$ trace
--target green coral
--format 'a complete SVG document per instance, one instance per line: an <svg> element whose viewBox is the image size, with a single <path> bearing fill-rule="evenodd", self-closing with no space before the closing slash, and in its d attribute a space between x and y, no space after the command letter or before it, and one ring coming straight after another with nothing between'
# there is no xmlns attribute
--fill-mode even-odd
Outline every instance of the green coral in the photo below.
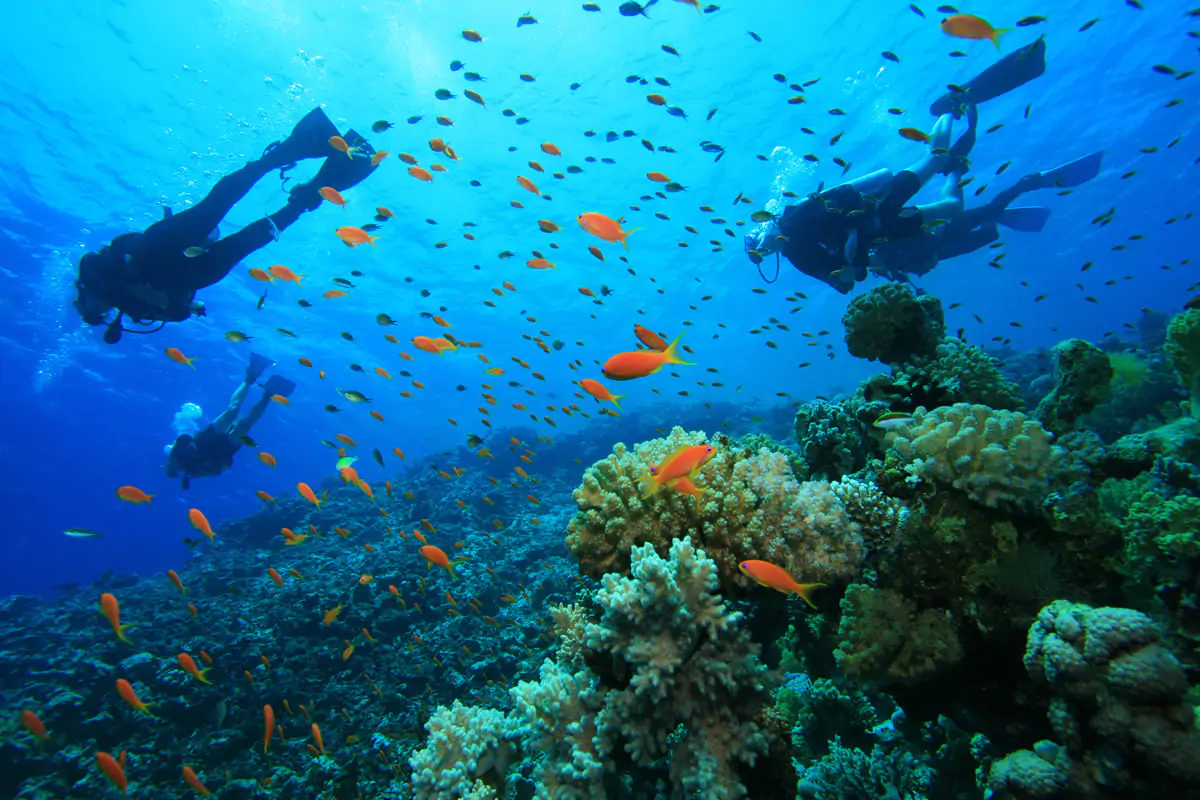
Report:
<svg viewBox="0 0 1200 800"><path fill-rule="evenodd" d="M1200 418L1200 309L1188 309L1172 317L1167 329L1167 339L1164 345L1164 349L1176 371L1180 383L1189 394L1191 401L1191 412L1193 417Z"/></svg>
<svg viewBox="0 0 1200 800"><path fill-rule="evenodd" d="M980 348L956 338L946 338L938 345L933 356L913 358L910 362L893 368L891 392L903 395L909 400L905 407L897 410L909 410L921 405L932 407L964 402L985 405L995 409L1019 410L1024 406L1019 387L1000 372L999 362Z"/></svg>
<svg viewBox="0 0 1200 800"><path fill-rule="evenodd" d="M846 344L851 355L869 360L892 364L904 362L916 356L932 356L944 334L945 327L943 310L939 299L932 295L919 295L907 284L889 282L875 287L853 299L843 317Z"/></svg>
<svg viewBox="0 0 1200 800"><path fill-rule="evenodd" d="M1082 339L1068 339L1057 344L1052 351L1056 385L1039 403L1033 414L1048 431L1063 435L1073 429L1079 418L1090 412L1108 397L1114 373L1107 354L1094 345Z"/></svg>
<svg viewBox="0 0 1200 800"><path fill-rule="evenodd" d="M918 612L914 603L893 590L872 588L864 584L851 584L841 601L842 616L838 631L840 642L834 655L839 665L851 679L881 685L893 682L917 683L958 662L963 657L955 626L947 611L930 609Z"/></svg>

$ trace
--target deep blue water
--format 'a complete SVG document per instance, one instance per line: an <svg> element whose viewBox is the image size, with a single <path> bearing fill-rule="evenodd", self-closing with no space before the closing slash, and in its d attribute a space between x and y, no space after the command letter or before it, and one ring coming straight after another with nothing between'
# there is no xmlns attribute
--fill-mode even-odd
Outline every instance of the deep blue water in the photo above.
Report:
<svg viewBox="0 0 1200 800"><path fill-rule="evenodd" d="M633 346L632 323L686 335L699 365L625 385L627 409L652 410L666 426L699 401L737 401L748 409L851 389L873 366L850 359L839 344L845 298L785 265L780 282L761 295L755 270L713 217L743 219L773 196L777 170L792 169L788 186L801 195L841 179L834 155L851 162L850 177L910 164L922 147L895 135L900 126L931 127L928 105L950 83L963 81L998 58L992 44L948 38L931 3L922 20L902 2L725 2L711 15L664 0L645 18L620 17L612 0L588 14L576 2L180 3L47 1L14 5L0 34L0 128L7 150L0 194L0 348L4 537L0 592L45 592L58 583L91 580L104 570L159 572L182 561L187 508L200 507L215 524L254 512L259 488L279 496L333 473L333 455L319 440L342 432L359 440L365 478L382 480L369 449L403 447L411 459L461 443L478 425L479 383L497 386L492 424L530 422L514 401L537 409L576 401L572 379L599 376L596 361ZM1194 66L1199 24L1179 3L1145 0L1144 9L1111 0L1098 3L979 2L965 9L1003 27L1034 13L1050 19L1006 35L1004 52L1046 35L1048 74L981 109L981 127L1005 126L982 137L972 157L975 185L1006 186L1022 174L1104 149L1104 173L1069 196L1041 193L1054 216L1041 234L1008 233L1003 271L987 266L988 253L958 258L916 282L951 305L947 324L977 343L1008 336L1018 350L1048 345L1070 335L1094 339L1135 322L1142 308L1177 310L1194 279L1195 220L1163 224L1197 209L1197 80L1155 73L1153 65ZM368 181L346 193L351 211L323 205L202 295L210 315L109 347L69 307L78 256L158 218L162 204L184 209L319 104L342 129L391 119L398 127L370 139L392 155ZM183 403L198 403L211 419L237 385L249 347L222 338L236 328L300 385L289 408L272 407L252 436L280 462L273 472L243 450L231 472L183 490L161 470L173 416ZM443 314L460 338L484 342L484 349L404 363L373 318L382 311L396 318L398 339L440 331L419 313ZM630 275L619 245L599 243L572 221L583 211L600 211L644 229L630 237ZM396 211L376 248L345 249L331 233L338 224L361 224L377 204ZM440 134L462 158L428 185L408 177L398 153L432 162L427 140ZM227 233L283 205L279 182L270 175L225 220ZM303 287L273 286L264 311L254 310L262 286L245 273L274 263L308 275ZM410 371L428 387L408 401L397 396L404 382L372 375L375 366ZM334 387L361 389L387 419L382 425L338 397ZM646 203L651 169L668 174L688 190ZM325 301L319 296L355 268L366 274L349 297ZM128 506L113 495L125 483L157 495L150 506ZM807 104L793 106L774 72L810 85ZM536 247L558 262L559 271L532 271L522 264ZM656 88L690 116L676 119L644 99ZM544 331L567 346L547 356L525 337ZM576 290L604 283L616 293L598 307ZM60 531L76 525L107 532L100 540L67 540ZM539 200L516 185L516 175L532 176L553 201ZM800 334L831 330L832 360ZM448 67L456 58L488 80L472 85ZM720 142L728 151L717 164L697 146L702 139ZM198 359L194 371L165 358L169 346ZM748 333L775 316L792 332ZM555 414L554 437L578 427L580 421ZM601 416L588 434L605 439L616 424ZM796 315L783 297L797 290L810 298ZM670 80L670 87L625 82L628 75ZM509 373L490 380L478 352ZM628 129L638 136L606 144L603 133ZM325 382L296 362L301 356L327 371ZM573 164L585 169L560 181L547 174ZM519 288L500 299L489 290L504 280ZM515 355L546 376L539 382L511 360ZM1106 228L1090 221L1113 206L1118 212ZM464 87L481 92L486 109L461 97ZM516 17L528 9L540 24L516 28ZM555 220L562 233L540 233L538 219ZM468 26L486 37L476 45L459 35ZM640 138L679 151L648 153ZM557 159L538 150L548 140L563 150ZM709 238L728 239L724 252L710 253ZM460 96L444 103L433 97L444 86ZM589 244L602 245L605 264L587 254ZM453 129L435 124L438 113L454 118ZM739 191L757 204L731 206ZM518 127L504 107L531 120Z"/></svg>

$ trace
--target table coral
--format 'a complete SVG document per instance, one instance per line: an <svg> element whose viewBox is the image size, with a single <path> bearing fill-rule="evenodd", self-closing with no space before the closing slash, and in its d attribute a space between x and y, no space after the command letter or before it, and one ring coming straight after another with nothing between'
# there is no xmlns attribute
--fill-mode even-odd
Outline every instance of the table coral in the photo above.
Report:
<svg viewBox="0 0 1200 800"><path fill-rule="evenodd" d="M940 300L932 295L920 295L906 284L889 282L875 287L854 298L849 304L843 318L846 345L851 355L873 361L877 360L889 364L904 362L916 356L933 355L944 334L944 317Z"/></svg>
<svg viewBox="0 0 1200 800"><path fill-rule="evenodd" d="M784 453L763 448L756 452L716 442L716 454L701 468L694 482L706 490L700 500L665 488L643 499L637 483L656 464L680 447L707 442L703 432L686 432L677 427L665 438L641 443L631 450L619 442L609 457L590 466L574 496L579 511L568 526L567 544L585 574L597 578L609 572L626 572L633 548L646 542L665 555L672 541L690 535L717 564L722 592L743 591L753 585L736 568L741 561L758 558L781 566L803 582L832 582L850 580L857 572L865 550L858 524L849 518L844 507L825 481L798 482Z"/></svg>
<svg viewBox="0 0 1200 800"><path fill-rule="evenodd" d="M911 480L946 484L964 492L976 502L991 508L1006 503L1019 505L1040 504L1048 490L1050 481L1063 457L1063 449L1051 443L1052 437L1040 424L1021 413L996 410L980 405L957 404L932 410L916 409L913 422L887 435L893 451L904 463Z"/></svg>

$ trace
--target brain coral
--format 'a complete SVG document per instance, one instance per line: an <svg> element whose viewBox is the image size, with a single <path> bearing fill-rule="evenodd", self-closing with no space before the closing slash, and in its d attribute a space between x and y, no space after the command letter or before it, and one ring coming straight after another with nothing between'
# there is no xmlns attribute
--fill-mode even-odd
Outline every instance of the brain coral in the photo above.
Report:
<svg viewBox="0 0 1200 800"><path fill-rule="evenodd" d="M666 488L643 500L637 482L656 464L682 446L706 443L704 432L686 432L676 426L667 438L647 441L630 450L618 442L610 456L590 466L574 496L579 511L568 526L567 545L580 562L580 571L597 578L608 572L628 572L632 548L647 542L665 556L672 541L689 535L717 564L722 591L746 589L751 584L736 568L743 559L762 559L783 567L799 580L831 582L850 580L856 573L865 551L859 525L849 518L843 504L824 481L797 482L785 455L764 448L755 452L716 442L716 454L703 466L694 482L706 490L699 500Z"/></svg>
<svg viewBox="0 0 1200 800"><path fill-rule="evenodd" d="M982 505L994 508L1002 503L1039 504L1047 493L1050 479L1064 456L1062 448L1051 444L1051 435L1037 422L1018 412L994 410L985 406L961 404L930 410L917 409L910 424L890 433L888 439L895 455L904 462L911 481L925 481L951 485Z"/></svg>
<svg viewBox="0 0 1200 800"><path fill-rule="evenodd" d="M919 295L906 284L890 282L875 287L852 300L843 317L846 344L851 355L869 360L892 364L903 362L917 356L932 356L945 333L944 317L940 300L932 295Z"/></svg>

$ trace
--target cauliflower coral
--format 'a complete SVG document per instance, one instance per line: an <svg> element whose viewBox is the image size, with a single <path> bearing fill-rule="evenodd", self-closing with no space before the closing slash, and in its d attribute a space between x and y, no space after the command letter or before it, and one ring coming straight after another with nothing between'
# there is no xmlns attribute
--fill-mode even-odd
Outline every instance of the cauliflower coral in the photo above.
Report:
<svg viewBox="0 0 1200 800"><path fill-rule="evenodd" d="M945 328L943 310L939 299L932 295L919 295L906 284L890 282L875 287L852 300L843 317L846 345L851 355L869 360L892 364L904 362L916 356L933 356L942 339Z"/></svg>

